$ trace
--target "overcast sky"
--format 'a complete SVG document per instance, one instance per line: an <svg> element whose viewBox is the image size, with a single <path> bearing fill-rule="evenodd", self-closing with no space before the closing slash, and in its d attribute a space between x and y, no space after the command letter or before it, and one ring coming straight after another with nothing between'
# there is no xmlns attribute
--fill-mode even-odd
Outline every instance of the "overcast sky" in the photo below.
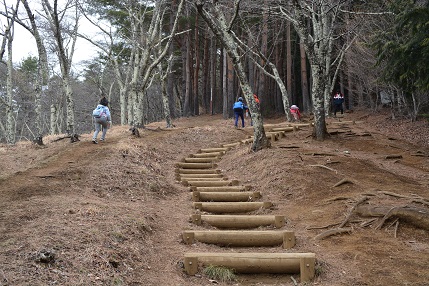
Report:
<svg viewBox="0 0 429 286"><path fill-rule="evenodd" d="M24 59L31 55L38 57L36 43L34 37L26 30L19 25L15 25L15 34L13 42L12 57L13 62L16 64L20 63ZM73 56L73 62L74 68L79 69L78 64L82 61L90 59L96 56L96 48L85 40L81 39L77 40L76 50ZM7 57L7 53L5 56Z"/></svg>

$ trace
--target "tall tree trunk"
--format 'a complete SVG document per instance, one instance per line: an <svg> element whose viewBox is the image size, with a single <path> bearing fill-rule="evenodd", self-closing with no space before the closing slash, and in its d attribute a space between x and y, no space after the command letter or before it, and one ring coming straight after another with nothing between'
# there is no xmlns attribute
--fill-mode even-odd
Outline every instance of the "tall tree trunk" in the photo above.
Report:
<svg viewBox="0 0 429 286"><path fill-rule="evenodd" d="M307 60L304 46L301 42L300 45L301 65L301 86L303 101L303 111L307 112L311 111L311 104L309 92L308 74L307 69Z"/></svg>
<svg viewBox="0 0 429 286"><path fill-rule="evenodd" d="M254 131L252 150L257 151L270 146L270 143L266 136L261 115L259 110L253 97L253 93L248 81L243 64L241 61L242 59L238 52L238 46L231 32L219 5L217 4L211 6L213 14L210 14L204 7L204 2L195 1L194 3L199 13L210 27L223 44L234 65L235 70L238 77L243 94L248 104L252 116Z"/></svg>
<svg viewBox="0 0 429 286"><path fill-rule="evenodd" d="M56 120L54 119L58 118L56 116L57 112L57 108L55 104L51 104L50 109L50 135L52 135L56 134Z"/></svg>
<svg viewBox="0 0 429 286"><path fill-rule="evenodd" d="M131 70L132 71L131 76L131 81L129 82L130 90L130 94L128 102L128 116L130 124L135 127L139 127L140 122L138 120L137 116L139 105L137 102L138 100L138 83L140 75L140 71L139 71L141 59L141 53L137 44L132 48L133 60Z"/></svg>
<svg viewBox="0 0 429 286"><path fill-rule="evenodd" d="M228 119L229 117L229 113L230 111L228 107L228 56L226 52L224 52L223 55L223 73L222 84L223 104L223 119Z"/></svg>
<svg viewBox="0 0 429 286"><path fill-rule="evenodd" d="M211 68L210 77L210 114L214 115L214 111L213 100L217 93L217 89L216 82L217 84L216 78L217 80L216 67L217 60L218 58L216 44L216 40L214 36L211 39L210 55L210 59L211 65L210 63Z"/></svg>
<svg viewBox="0 0 429 286"><path fill-rule="evenodd" d="M8 54L7 67L7 80L6 87L7 93L6 116L7 119L6 124L6 142L9 144L15 144L16 138L14 119L13 115L14 115L13 105L14 101L13 94L13 80L12 82L13 74L12 52L13 32L13 25L12 25L5 36L7 39L7 50Z"/></svg>
<svg viewBox="0 0 429 286"><path fill-rule="evenodd" d="M234 85L234 69L233 65L232 60L228 55L227 58L227 91L226 96L227 108L228 116L229 118L233 116L233 112L232 107L237 97L237 94L235 94Z"/></svg>
<svg viewBox="0 0 429 286"><path fill-rule="evenodd" d="M173 72L169 72L167 76L167 92L169 100L169 103L170 115L174 118L178 117L178 113L175 102L176 102L174 93L174 89L175 75ZM175 19L174 13L170 13L169 24L169 29L172 30L174 25ZM176 47L175 41L172 41L169 48L169 54L172 55L174 54ZM177 5L176 0L172 0L171 7L172 5L172 11L175 11L177 9ZM171 61L173 61L172 65L174 66L175 59L176 58L172 56Z"/></svg>
<svg viewBox="0 0 429 286"><path fill-rule="evenodd" d="M199 115L199 106L198 87L199 73L200 63L199 42L199 26L198 22L199 18L198 19L198 14L196 14L195 19L195 41L194 50L195 50L194 54L195 60L195 64L193 80L193 85L194 111L194 115Z"/></svg>
<svg viewBox="0 0 429 286"><path fill-rule="evenodd" d="M35 87L35 111L36 117L35 121L36 125L36 140L39 144L43 144L42 140L43 134L43 127L42 108L41 99L45 92L48 88L49 75L47 53L41 36L38 28L35 21L35 17L28 4L28 0L21 0L24 6L29 20L31 25L31 32L35 39L38 52L38 68L37 79Z"/></svg>
<svg viewBox="0 0 429 286"><path fill-rule="evenodd" d="M323 68L318 64L311 64L311 69L313 81L312 86L312 94L313 108L315 120L315 123L313 132L313 136L318 140L324 140L328 135L326 127L325 115L324 102L324 92L326 84L323 80L324 77L319 75L323 72Z"/></svg>
<svg viewBox="0 0 429 286"><path fill-rule="evenodd" d="M248 78L250 87L257 93L257 87L255 81L255 71L254 64L251 57L247 57L247 62ZM250 48L253 44L251 37L248 37L248 45Z"/></svg>
<svg viewBox="0 0 429 286"><path fill-rule="evenodd" d="M291 102L295 103L297 101L294 101L294 97L292 94L292 60L291 39L291 25L290 21L287 21L286 26L286 83L289 102ZM285 110L288 109L288 105L287 107L286 105Z"/></svg>
<svg viewBox="0 0 429 286"><path fill-rule="evenodd" d="M210 62L210 44L208 34L209 34L209 30L205 30L204 38L203 55L202 77L202 98L201 100L204 111L207 115L209 112L210 88L209 80L210 78L209 74Z"/></svg>
<svg viewBox="0 0 429 286"><path fill-rule="evenodd" d="M168 64L169 68L167 68L167 72L166 70L165 72L161 64L159 64L159 72L161 76L160 79L161 83L162 101L163 105L164 117L166 122L166 126L167 128L171 128L173 127L171 119L170 109L169 98L167 91L167 79L171 69L170 70L172 60L172 56L171 55Z"/></svg>
<svg viewBox="0 0 429 286"><path fill-rule="evenodd" d="M190 108L190 85L191 75L190 77L191 71L190 63L191 61L190 40L188 35L186 35L185 38L185 43L184 47L185 49L184 76L184 106L183 115L187 117L191 115Z"/></svg>
<svg viewBox="0 0 429 286"><path fill-rule="evenodd" d="M66 122L67 134L70 135L76 134L75 131L75 126L74 105L74 100L73 89L72 89L69 76L66 76L63 80L64 89L66 97L66 114L67 114L66 118Z"/></svg>
<svg viewBox="0 0 429 286"><path fill-rule="evenodd" d="M54 0L54 4L53 8L48 0L43 0L42 5L54 35L58 58L62 77L64 94L66 98L66 132L70 135L75 135L74 96L70 76L70 68L74 51L74 46L76 42L78 22L78 11L76 6L76 17L72 33L72 45L70 50L66 51L63 32L61 13L58 8L58 1Z"/></svg>
<svg viewBox="0 0 429 286"><path fill-rule="evenodd" d="M267 81L268 81L264 73L261 72L259 75L258 85L259 83L258 92L258 96L261 102L264 102L260 104L264 106L266 107L264 108L271 108L272 104L272 98L268 92L268 86ZM268 47L268 14L264 8L264 10L262 20L262 25L261 48L261 52L263 55L267 55ZM265 66L266 63L263 59L261 65ZM267 0L265 0L264 5L268 6L267 4Z"/></svg>
<svg viewBox="0 0 429 286"><path fill-rule="evenodd" d="M348 109L351 110L353 109L354 99L353 83L351 74L349 65L348 67L347 65L347 87L348 105Z"/></svg>

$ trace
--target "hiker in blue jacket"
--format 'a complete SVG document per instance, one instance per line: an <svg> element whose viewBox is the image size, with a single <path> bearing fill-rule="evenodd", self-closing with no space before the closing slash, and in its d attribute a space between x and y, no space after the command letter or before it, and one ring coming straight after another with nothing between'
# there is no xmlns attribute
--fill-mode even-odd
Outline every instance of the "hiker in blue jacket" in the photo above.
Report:
<svg viewBox="0 0 429 286"><path fill-rule="evenodd" d="M98 144L97 137L102 127L102 134L100 140L100 141L104 141L106 135L107 129L109 129L111 125L111 116L110 111L108 107L108 101L104 96L100 101L93 113L93 116L95 124L95 131L93 136L92 141L94 144ZM95 112L98 111L100 112Z"/></svg>
<svg viewBox="0 0 429 286"><path fill-rule="evenodd" d="M241 97L239 97L237 101L233 104L233 108L235 117L235 127L238 128L238 120L240 116L242 124L243 129L245 127L244 118L244 113L248 108L243 102L243 98Z"/></svg>

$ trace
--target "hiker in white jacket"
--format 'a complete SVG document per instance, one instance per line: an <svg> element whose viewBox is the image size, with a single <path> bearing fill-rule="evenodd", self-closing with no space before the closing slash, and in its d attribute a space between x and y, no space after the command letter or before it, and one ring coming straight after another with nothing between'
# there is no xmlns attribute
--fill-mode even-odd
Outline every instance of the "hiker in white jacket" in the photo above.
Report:
<svg viewBox="0 0 429 286"><path fill-rule="evenodd" d="M111 125L111 116L110 111L108 107L108 101L104 96L100 101L96 108L93 112L93 114L95 125L95 131L93 136L92 141L94 144L98 144L97 137L102 127L102 134L100 140L100 141L104 141L106 135L107 129L109 129Z"/></svg>

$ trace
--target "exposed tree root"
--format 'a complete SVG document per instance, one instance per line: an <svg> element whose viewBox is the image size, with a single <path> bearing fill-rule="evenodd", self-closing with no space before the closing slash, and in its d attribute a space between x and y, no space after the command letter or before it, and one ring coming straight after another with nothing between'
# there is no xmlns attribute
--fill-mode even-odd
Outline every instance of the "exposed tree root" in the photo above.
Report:
<svg viewBox="0 0 429 286"><path fill-rule="evenodd" d="M379 224L375 229L381 229L386 220L390 218L395 217L401 220L409 223L417 227L422 229L429 230L429 211L425 209L412 208L408 207L394 207L389 210L385 215Z"/></svg>
<svg viewBox="0 0 429 286"><path fill-rule="evenodd" d="M429 202L425 201L427 200L421 199L415 199L411 201L413 202L422 204L426 206L429 206Z"/></svg>
<svg viewBox="0 0 429 286"><path fill-rule="evenodd" d="M344 184L349 183L354 184L354 182L348 179L343 179L341 180L332 187L337 187Z"/></svg>
<svg viewBox="0 0 429 286"><path fill-rule="evenodd" d="M313 239L318 240L320 240L325 238L331 236L344 233L347 232L351 232L352 228L344 228L345 225L349 222L350 218L354 212L355 209L362 203L368 200L368 197L363 197L357 201L349 212L345 219L338 227L334 229L328 230L318 235Z"/></svg>
<svg viewBox="0 0 429 286"><path fill-rule="evenodd" d="M361 223L360 226L361 227L365 227L370 225L376 221L377 219L378 218L374 218L370 219Z"/></svg>
<svg viewBox="0 0 429 286"><path fill-rule="evenodd" d="M403 158L402 155L389 155L385 156L385 159L402 159Z"/></svg>
<svg viewBox="0 0 429 286"><path fill-rule="evenodd" d="M384 191L380 193L390 196L392 196L398 198L410 198L410 197L394 193L392 192Z"/></svg>
<svg viewBox="0 0 429 286"><path fill-rule="evenodd" d="M325 200L325 202L332 202L336 201L345 200L351 199L351 197L343 196L339 196Z"/></svg>
<svg viewBox="0 0 429 286"><path fill-rule="evenodd" d="M339 225L339 223L333 223L335 224L330 224L325 226L321 226L307 227L306 230L322 229L323 229Z"/></svg>
<svg viewBox="0 0 429 286"><path fill-rule="evenodd" d="M338 173L338 171L336 170L323 165L319 165L319 164L317 165L308 165L311 167L317 167L324 168L328 170L333 171L333 172Z"/></svg>
<svg viewBox="0 0 429 286"><path fill-rule="evenodd" d="M343 228L350 218L356 208L357 207L361 204L369 199L368 197L363 197L358 201L357 201L350 211L346 218L339 226L339 228Z"/></svg>
<svg viewBox="0 0 429 286"><path fill-rule="evenodd" d="M338 228L334 229L328 230L318 235L313 239L317 240L321 240L331 236L340 234L348 232L346 233L348 233L352 231L352 229L350 228Z"/></svg>
<svg viewBox="0 0 429 286"><path fill-rule="evenodd" d="M58 138L52 141L53 142L57 142L64 139L69 138L70 138L70 142L73 143L80 141L79 136L78 134L71 134L73 135L69 135L62 137Z"/></svg>
<svg viewBox="0 0 429 286"><path fill-rule="evenodd" d="M325 153L315 152L313 153L304 153L304 155L317 156L336 156L336 154Z"/></svg>
<svg viewBox="0 0 429 286"><path fill-rule="evenodd" d="M426 209L417 208L409 207L394 207L390 208L384 206L376 207L368 205L363 205L356 208L356 213L361 216L372 217L383 217L376 229L380 229L388 219L395 217L402 221L403 221L422 229L429 230L429 211Z"/></svg>

